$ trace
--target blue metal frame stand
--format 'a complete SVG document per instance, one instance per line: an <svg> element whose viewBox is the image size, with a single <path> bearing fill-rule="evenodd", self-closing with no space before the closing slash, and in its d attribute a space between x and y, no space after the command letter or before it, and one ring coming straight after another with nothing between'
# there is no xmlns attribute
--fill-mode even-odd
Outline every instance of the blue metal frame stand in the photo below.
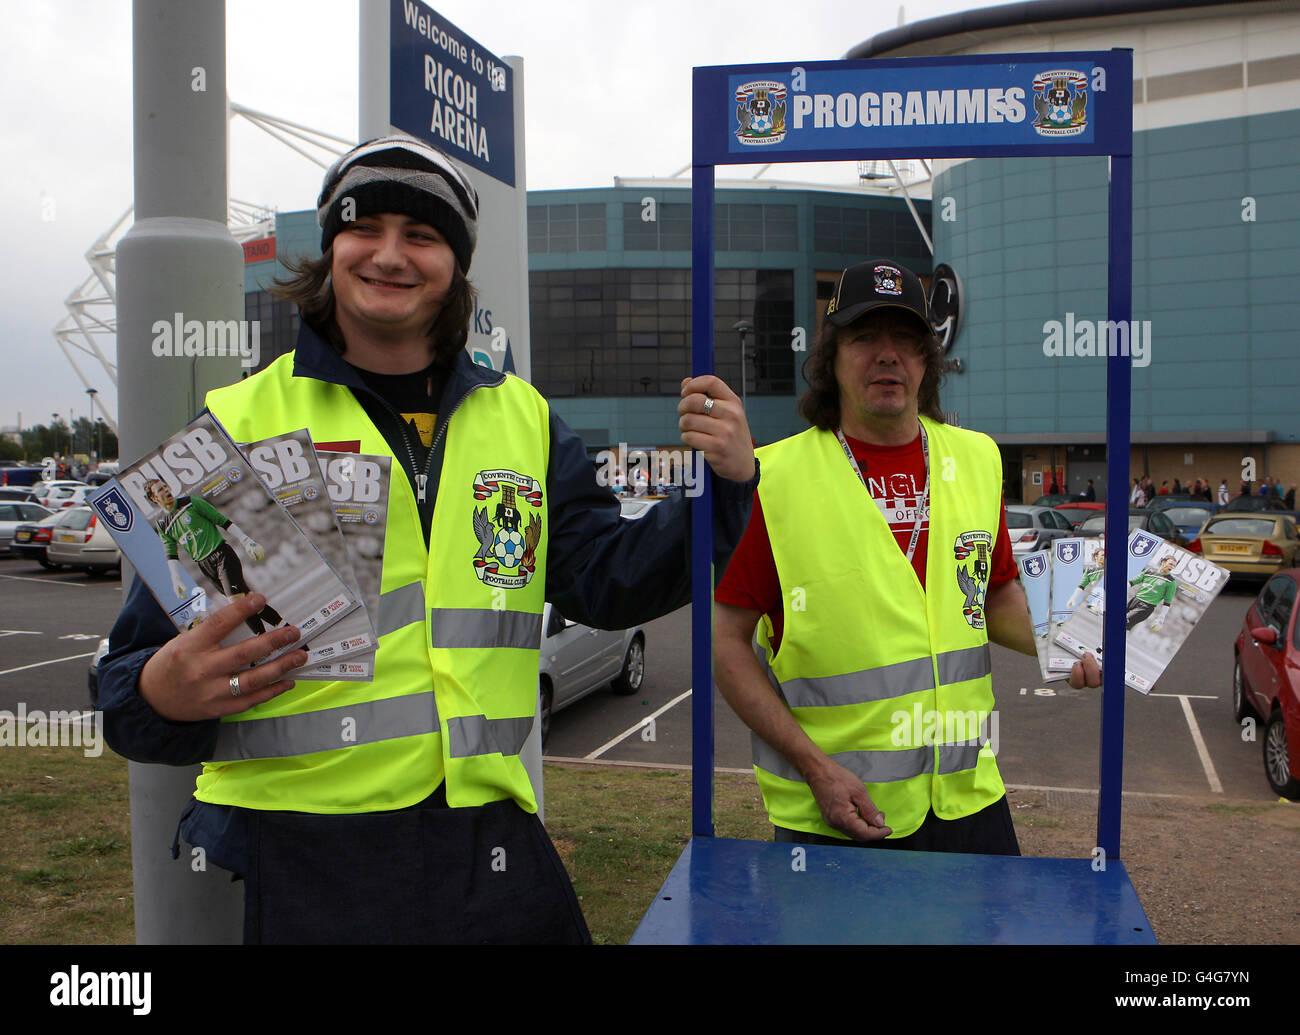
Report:
<svg viewBox="0 0 1300 1035"><path fill-rule="evenodd" d="M1126 627L1121 608L1106 612L1097 847L1092 859L1005 858L733 841L713 837L712 482L709 473L692 515L693 837L632 939L634 943L1154 943L1154 938L1120 859ZM1132 291L1132 53L1109 51L696 67L693 86L693 374L713 372L714 169L717 165L854 159L1109 156L1110 165L1108 319L1129 322ZM1129 356L1110 356L1107 368L1107 553L1123 557L1127 535L1131 362ZM1124 566L1112 565L1105 571L1107 598L1124 599ZM1048 110L1048 84L1068 92L1070 104Z"/></svg>

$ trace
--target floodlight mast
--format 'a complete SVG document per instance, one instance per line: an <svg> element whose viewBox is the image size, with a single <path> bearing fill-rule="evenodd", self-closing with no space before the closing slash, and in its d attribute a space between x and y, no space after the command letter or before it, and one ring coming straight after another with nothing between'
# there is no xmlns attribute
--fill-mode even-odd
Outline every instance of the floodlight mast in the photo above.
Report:
<svg viewBox="0 0 1300 1035"><path fill-rule="evenodd" d="M117 313L117 245L133 223L136 208L129 205L111 226L96 238L85 254L91 274L65 298L65 315L53 330L55 340L85 390L104 380L87 375L77 358L96 362L113 389L98 404L105 423L118 436L118 420L108 398L117 398L118 368L116 357ZM353 141L229 101L226 114L227 142L230 124L239 117L322 169L354 145ZM227 197L227 227L237 242L266 238L275 232L275 208ZM112 337L113 343L100 344L100 336Z"/></svg>

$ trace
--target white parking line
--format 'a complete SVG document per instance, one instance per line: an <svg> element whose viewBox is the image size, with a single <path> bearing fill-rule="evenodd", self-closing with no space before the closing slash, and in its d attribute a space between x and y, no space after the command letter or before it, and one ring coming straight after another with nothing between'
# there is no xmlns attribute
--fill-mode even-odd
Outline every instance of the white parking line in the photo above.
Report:
<svg viewBox="0 0 1300 1035"><path fill-rule="evenodd" d="M1202 765L1211 789L1215 793L1223 793L1223 789L1212 762L1192 710L1189 698L1198 697L1204 699L1204 695L1160 695L1178 697L1180 702Z"/></svg>
<svg viewBox="0 0 1300 1035"><path fill-rule="evenodd" d="M6 579L37 582L44 585L53 584L72 586L76 588L86 588L90 583L75 583L57 578L47 578L43 579L37 578L7 575L0 575L0 579Z"/></svg>
<svg viewBox="0 0 1300 1035"><path fill-rule="evenodd" d="M688 690L663 706L647 717L584 757L587 760L594 760L599 758L602 754L634 733L639 731L656 718L692 694L692 690Z"/></svg>
<svg viewBox="0 0 1300 1035"><path fill-rule="evenodd" d="M34 668L57 663L84 658L93 657L96 652L89 652L87 653L56 659L40 662L0 671L0 676L2 676Z"/></svg>

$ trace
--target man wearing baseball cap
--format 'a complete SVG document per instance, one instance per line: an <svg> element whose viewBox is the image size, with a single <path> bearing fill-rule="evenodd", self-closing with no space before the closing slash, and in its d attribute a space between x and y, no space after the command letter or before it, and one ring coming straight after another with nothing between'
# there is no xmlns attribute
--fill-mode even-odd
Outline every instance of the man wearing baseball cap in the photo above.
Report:
<svg viewBox="0 0 1300 1035"><path fill-rule="evenodd" d="M799 403L811 429L758 450L764 469L749 526L715 595L715 672L720 691L753 732L755 771L778 841L1019 855L1003 784L988 742L994 707L988 640L1032 656L1035 652L1026 601L1018 582L1001 499L1002 461L992 439L947 425L938 397L943 363L919 277L895 261L879 258L843 270L804 372L810 387ZM1071 678L1099 686L1098 667L1090 658ZM760 652L750 646L757 628Z"/></svg>
<svg viewBox="0 0 1300 1035"><path fill-rule="evenodd" d="M393 457L373 683L290 682L284 674L305 662L304 652L245 669L297 634L279 629L223 651L219 639L265 603L254 593L180 637L137 580L99 672L106 730L114 750L139 761L205 765L180 833L211 861L245 878L245 938L247 942L580 943L590 939L569 878L538 818L535 794L520 755L535 720L542 610L547 602L580 623L616 630L649 621L689 602L688 500L666 499L645 521L623 522L616 498L597 482L584 445L529 384L473 363L464 348L474 300L467 278L477 238L478 197L471 183L441 151L410 137L390 136L355 147L327 171L318 204L322 257L293 264L280 292L298 304L303 320L296 350L245 381L208 394L207 406L239 442L307 428L319 448ZM678 410L684 445L701 450L715 473L715 564L722 569L744 528L758 473L741 402L719 378L684 378ZM528 548L521 556L483 560L502 502Z"/></svg>

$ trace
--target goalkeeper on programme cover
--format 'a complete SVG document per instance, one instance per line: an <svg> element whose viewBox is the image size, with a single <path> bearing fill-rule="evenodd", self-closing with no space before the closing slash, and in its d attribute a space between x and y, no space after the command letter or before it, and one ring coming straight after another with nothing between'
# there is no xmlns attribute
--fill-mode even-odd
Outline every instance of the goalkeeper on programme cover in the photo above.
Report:
<svg viewBox="0 0 1300 1035"><path fill-rule="evenodd" d="M1101 613L1103 609L1104 591L1104 578L1105 550L1099 547L1095 553L1094 564L1085 571L1081 581L1067 602L1066 609L1072 612L1083 599L1087 597L1089 609L1095 613Z"/></svg>
<svg viewBox="0 0 1300 1035"><path fill-rule="evenodd" d="M178 558L178 548L182 545L217 591L231 601L250 592L239 557L223 537L221 530L229 529L251 561L260 562L266 556L263 547L240 530L234 523L201 497L183 496L178 500L164 481L155 478L144 486L146 497L165 512L159 528L174 592L182 599L186 594ZM248 617L245 623L256 636L265 632L264 622L271 627L279 626L284 619L268 603L260 611Z"/></svg>
<svg viewBox="0 0 1300 1035"><path fill-rule="evenodd" d="M1146 620L1160 606L1160 611L1147 627L1152 633L1158 633L1177 594L1177 581L1171 573L1176 563L1176 557L1172 553L1165 556L1160 562L1158 572L1143 570L1130 583L1135 589L1135 595L1129 603L1127 610L1127 629L1131 631L1138 624Z"/></svg>

